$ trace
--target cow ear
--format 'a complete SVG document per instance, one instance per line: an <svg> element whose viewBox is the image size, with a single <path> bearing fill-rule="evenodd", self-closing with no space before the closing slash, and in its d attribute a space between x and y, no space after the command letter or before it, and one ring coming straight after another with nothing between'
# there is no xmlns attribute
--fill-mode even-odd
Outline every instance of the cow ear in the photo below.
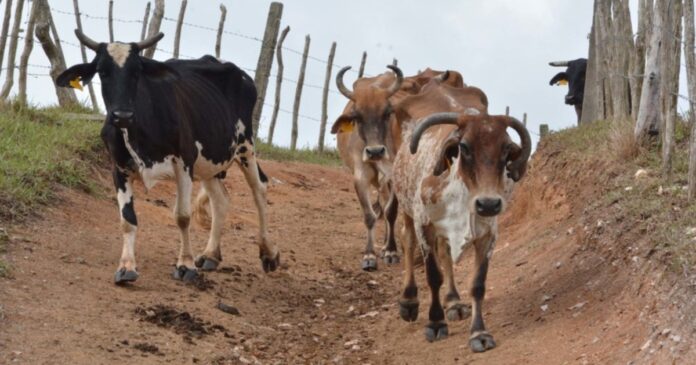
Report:
<svg viewBox="0 0 696 365"><path fill-rule="evenodd" d="M332 134L336 134L340 132L343 133L347 133L352 132L355 124L354 122L354 118L345 114L341 114L343 115L339 116L332 126L331 131Z"/></svg>
<svg viewBox="0 0 696 365"><path fill-rule="evenodd" d="M568 83L568 76L566 72L560 72L552 78L549 83L551 85L557 84L562 85L564 85Z"/></svg>
<svg viewBox="0 0 696 365"><path fill-rule="evenodd" d="M143 67L143 74L150 78L157 80L171 80L178 79L180 75L179 72L166 63L156 61L146 58L141 58Z"/></svg>
<svg viewBox="0 0 696 365"><path fill-rule="evenodd" d="M96 72L96 63L86 63L73 66L61 73L56 79L56 85L60 87L67 87L80 88L80 80L83 86L84 85L88 84L91 80Z"/></svg>

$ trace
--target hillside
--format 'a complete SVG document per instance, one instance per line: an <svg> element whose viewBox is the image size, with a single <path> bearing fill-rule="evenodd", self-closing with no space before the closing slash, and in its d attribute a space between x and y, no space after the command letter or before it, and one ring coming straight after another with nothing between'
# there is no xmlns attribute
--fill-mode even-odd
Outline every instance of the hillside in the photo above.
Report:
<svg viewBox="0 0 696 365"><path fill-rule="evenodd" d="M381 265L375 274L359 270L364 229L349 175L340 167L293 162L261 161L272 182L269 191L271 236L280 246L284 263L278 272L264 275L252 244L257 224L252 199L240 172L233 168L226 181L234 207L223 236L223 269L207 275L195 288L169 279L178 247L178 232L172 216L174 185L165 182L146 194L138 183L136 205L140 226L137 253L141 277L133 287L115 287L111 281L121 248L121 236L108 171L96 161L88 179L103 195L53 184L55 198L39 204L33 215L7 226L6 258L11 274L0 280L0 363L92 363L95 358L107 363L201 363L206 364L273 363L399 364L454 363L690 363L696 359L693 347L695 308L693 239L696 208L685 202L683 161L675 164L675 175L667 181L660 176L652 151L626 151L609 124L597 123L549 135L538 147L527 176L517 188L511 208L501 219L501 234L492 261L484 310L488 326L499 345L494 351L473 355L468 349L468 322L450 324L450 338L435 344L426 343L422 334L428 305L421 305L421 315L414 324L400 321L397 304L402 267ZM467 292L471 261L469 255L457 266L458 288ZM191 231L194 248L200 249L208 236L197 226ZM241 315L231 315L216 308L220 302L236 307ZM421 303L428 303L427 290L421 290ZM417 278L420 288L426 287L422 272ZM636 179L639 168L648 171Z"/></svg>

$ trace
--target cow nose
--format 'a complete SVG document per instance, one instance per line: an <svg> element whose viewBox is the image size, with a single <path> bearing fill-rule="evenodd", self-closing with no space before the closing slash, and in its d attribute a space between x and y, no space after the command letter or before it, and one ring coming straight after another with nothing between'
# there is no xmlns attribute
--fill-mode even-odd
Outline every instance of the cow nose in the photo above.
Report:
<svg viewBox="0 0 696 365"><path fill-rule="evenodd" d="M498 198L480 198L475 200L476 210L477 214L481 216L487 217L491 217L496 215L500 213L502 208L502 199Z"/></svg>
<svg viewBox="0 0 696 365"><path fill-rule="evenodd" d="M574 101L575 97L574 95L567 95L566 94L565 99L566 104L570 104Z"/></svg>
<svg viewBox="0 0 696 365"><path fill-rule="evenodd" d="M132 119L134 114L132 111L122 110L117 110L113 112L113 116L117 119L122 120L130 120Z"/></svg>
<svg viewBox="0 0 696 365"><path fill-rule="evenodd" d="M378 146L376 147L366 147L365 150L367 157L371 160L379 160L383 158L385 156L386 152L386 147L384 146Z"/></svg>

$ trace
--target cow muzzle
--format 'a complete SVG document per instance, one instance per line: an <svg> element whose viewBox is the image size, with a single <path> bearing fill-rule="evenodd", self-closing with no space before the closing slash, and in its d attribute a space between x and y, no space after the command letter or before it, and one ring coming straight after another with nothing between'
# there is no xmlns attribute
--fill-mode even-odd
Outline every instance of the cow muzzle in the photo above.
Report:
<svg viewBox="0 0 696 365"><path fill-rule="evenodd" d="M565 104L570 105L574 105L577 103L577 99L575 95L566 95L565 98Z"/></svg>
<svg viewBox="0 0 696 365"><path fill-rule="evenodd" d="M129 127L132 123L134 118L134 112L127 110L116 110L111 113L111 120L113 124L120 128L125 128Z"/></svg>
<svg viewBox="0 0 696 365"><path fill-rule="evenodd" d="M386 147L382 145L383 146L370 146L365 148L363 152L363 161L380 161L386 157L387 151Z"/></svg>
<svg viewBox="0 0 696 365"><path fill-rule="evenodd" d="M492 217L498 215L502 211L503 203L501 198L477 198L475 202L476 213L480 216L485 217Z"/></svg>

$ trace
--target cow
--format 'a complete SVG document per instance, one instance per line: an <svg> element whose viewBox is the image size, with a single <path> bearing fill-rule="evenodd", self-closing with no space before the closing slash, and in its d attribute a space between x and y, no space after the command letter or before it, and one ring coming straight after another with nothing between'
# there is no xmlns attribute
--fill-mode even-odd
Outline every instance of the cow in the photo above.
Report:
<svg viewBox="0 0 696 365"><path fill-rule="evenodd" d="M461 75L456 72L444 72L427 69L415 76L404 78L402 71L397 66L387 65L392 72L387 72L376 77L362 78L355 80L352 91L345 86L343 78L350 66L343 67L336 76L338 90L349 100L343 112L336 120L331 129L331 133L337 134L337 146L342 161L352 171L354 187L364 215L364 222L367 228L367 241L362 260L362 269L368 271L377 270L377 257L374 250L375 224L384 211L387 225L385 243L382 255L386 264L394 264L399 262L394 234L394 226L397 215L398 203L393 197L389 183L391 172L391 161L401 142L401 127L393 121L392 105L405 96L417 93L422 85L432 78L437 77L455 85L464 84ZM370 197L370 186L378 189L378 200L372 205ZM381 201L385 202L383 210Z"/></svg>
<svg viewBox="0 0 696 365"><path fill-rule="evenodd" d="M559 67L566 67L566 70L555 75L549 82L550 85L559 84L568 84L568 92L565 97L565 103L568 105L573 105L576 110L578 124L581 119L584 95L585 80L587 65L587 59L582 58L570 61L558 61L549 63L550 66Z"/></svg>
<svg viewBox="0 0 696 365"><path fill-rule="evenodd" d="M227 192L223 182L227 170L234 162L238 163L252 192L257 209L260 229L258 246L264 272L274 271L279 265L279 249L267 238L266 201L267 178L259 166L255 157L251 121L251 115L256 99L256 90L252 79L231 62L222 63L210 55L196 60L171 60L160 62L139 56L140 51L153 46L165 35L160 33L140 42L126 43L98 43L75 29L75 34L82 44L97 53L91 62L72 66L56 78L57 86L68 87L89 83L97 72L101 78L101 91L107 112L101 135L113 163L112 175L117 194L124 249L113 281L117 284L133 283L139 277L135 259L135 243L138 224L134 208L133 181L139 178L148 190L159 180L174 178L176 184L175 219L180 232L180 248L173 279L189 282L195 280L199 270L215 270L221 261L220 238L229 204ZM212 223L208 243L202 254L194 258L189 240L193 180L201 180L202 189L198 201L209 201L212 213Z"/></svg>
<svg viewBox="0 0 696 365"><path fill-rule="evenodd" d="M424 258L427 281L431 292L431 303L424 337L430 342L444 338L449 334L444 312L460 299L451 277L451 261L460 261L464 247L471 245L475 248L475 272L471 293L473 299L471 333L468 346L475 352L483 352L496 346L494 339L486 330L482 314L482 304L485 293L485 281L497 234L497 216L505 210L512 183L518 181L524 175L531 150L530 136L523 124L514 118L487 115L488 100L484 92L474 87L455 88L432 81L418 94L404 99L395 108L396 118L401 122L416 127L404 129L404 141L394 161L393 172L393 185L405 226L404 258L405 270L401 297L399 301L401 318L407 321L416 321L418 314L417 288L413 273L413 256L416 245L420 246ZM438 293L443 282L442 268L445 272L447 290L444 310ZM514 143L506 131L510 127L520 135L521 147Z"/></svg>

